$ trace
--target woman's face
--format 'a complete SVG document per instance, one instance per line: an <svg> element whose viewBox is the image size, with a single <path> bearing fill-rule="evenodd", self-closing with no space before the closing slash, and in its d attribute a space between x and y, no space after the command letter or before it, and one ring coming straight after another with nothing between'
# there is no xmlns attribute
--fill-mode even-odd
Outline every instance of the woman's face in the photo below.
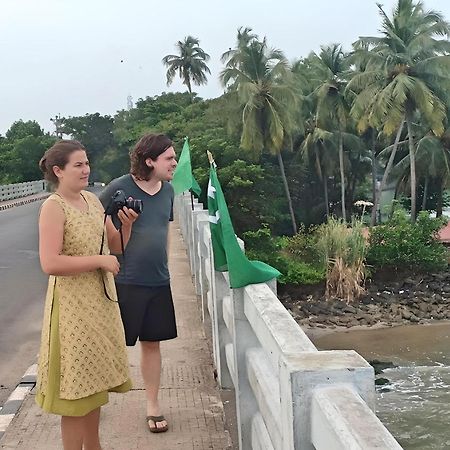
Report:
<svg viewBox="0 0 450 450"><path fill-rule="evenodd" d="M64 168L62 169L56 166L53 168L56 176L58 177L59 183L58 184L73 190L83 190L88 184L90 169L89 162L85 151L80 149L81 150L76 150L70 153L68 161Z"/></svg>

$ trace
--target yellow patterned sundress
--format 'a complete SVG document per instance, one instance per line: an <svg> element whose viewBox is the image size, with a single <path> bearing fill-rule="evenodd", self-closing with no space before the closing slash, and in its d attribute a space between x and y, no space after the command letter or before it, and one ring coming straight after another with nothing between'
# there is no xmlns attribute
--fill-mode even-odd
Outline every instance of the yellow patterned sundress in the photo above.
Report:
<svg viewBox="0 0 450 450"><path fill-rule="evenodd" d="M125 392L131 388L123 327L118 306L113 275L98 270L70 276L50 276L47 291L39 357L36 402L44 411L65 416L82 416L108 402L108 391ZM61 206L65 215L64 236L62 254L72 256L99 255L104 226L102 206L94 194L83 190L82 195L87 202L88 210L84 212L70 205L57 194L52 195L45 201L57 201ZM102 254L109 253L106 237ZM105 294L105 286L110 298L115 301L109 300Z"/></svg>

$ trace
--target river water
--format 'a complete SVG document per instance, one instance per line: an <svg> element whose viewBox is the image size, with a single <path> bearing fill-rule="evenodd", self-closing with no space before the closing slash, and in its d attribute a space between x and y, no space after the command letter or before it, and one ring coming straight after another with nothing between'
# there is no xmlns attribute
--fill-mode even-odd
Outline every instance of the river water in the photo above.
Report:
<svg viewBox="0 0 450 450"><path fill-rule="evenodd" d="M391 361L399 367L384 370L380 376L389 379L389 384L377 387L377 415L404 449L450 449L450 322L440 322L428 325L416 325L364 330L340 331L318 336L310 335L314 343L320 350L343 349L354 349L367 360Z"/></svg>

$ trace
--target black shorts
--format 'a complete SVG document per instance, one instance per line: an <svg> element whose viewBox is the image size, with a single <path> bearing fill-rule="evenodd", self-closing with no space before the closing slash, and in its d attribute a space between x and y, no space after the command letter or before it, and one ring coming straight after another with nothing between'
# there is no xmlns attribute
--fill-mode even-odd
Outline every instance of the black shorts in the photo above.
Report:
<svg viewBox="0 0 450 450"><path fill-rule="evenodd" d="M127 346L134 346L138 337L140 341L159 341L171 339L177 337L177 332L174 308L170 286L154 287L124 284L116 284L121 316L124 327Z"/></svg>

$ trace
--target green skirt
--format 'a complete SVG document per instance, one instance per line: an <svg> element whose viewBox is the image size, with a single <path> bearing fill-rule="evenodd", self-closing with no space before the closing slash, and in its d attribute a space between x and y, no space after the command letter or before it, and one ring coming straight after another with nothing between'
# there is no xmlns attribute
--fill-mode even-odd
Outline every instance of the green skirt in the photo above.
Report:
<svg viewBox="0 0 450 450"><path fill-rule="evenodd" d="M38 391L36 395L36 403L46 412L64 416L84 416L90 412L108 403L108 393L113 392L124 393L130 390L132 386L130 378L125 383L105 391L99 392L83 398L72 400L62 399L59 397L60 389L60 354L59 331L59 300L55 291L51 319L49 359L47 391L43 392Z"/></svg>

